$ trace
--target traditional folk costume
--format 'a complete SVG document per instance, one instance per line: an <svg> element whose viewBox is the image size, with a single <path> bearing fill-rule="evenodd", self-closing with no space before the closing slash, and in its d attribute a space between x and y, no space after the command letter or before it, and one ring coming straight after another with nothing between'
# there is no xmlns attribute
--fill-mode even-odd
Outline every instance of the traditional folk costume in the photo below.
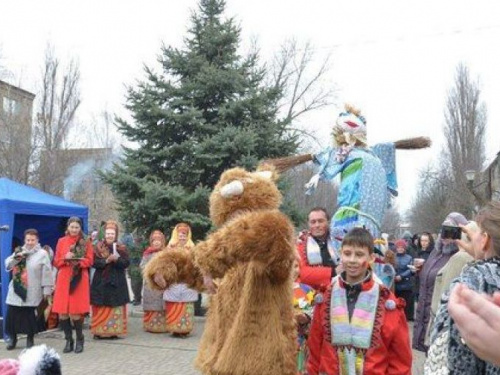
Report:
<svg viewBox="0 0 500 375"><path fill-rule="evenodd" d="M310 286L317 290L330 284L332 277L335 276L335 267L338 262L338 255L329 236L323 241L316 239L307 231L303 231L298 237L297 248L299 256L300 280L301 282Z"/></svg>
<svg viewBox="0 0 500 375"><path fill-rule="evenodd" d="M296 314L305 314L309 321L306 323L297 323L298 333L297 337L298 343L297 365L298 375L306 374L306 361L308 354L307 339L309 334L310 324L313 314L313 305L315 293L314 289L307 285L302 283L295 282L293 292L293 303Z"/></svg>
<svg viewBox="0 0 500 375"><path fill-rule="evenodd" d="M130 300L126 276L126 270L130 263L127 250L125 246L115 241L110 244L104 240L100 240L95 246L94 255L94 265L95 271L91 287L92 320L90 329L93 335L97 338L115 337L127 334L127 304ZM115 230L116 238L118 238L118 225L115 221L110 221L105 224L105 230L111 229ZM107 262L107 258L112 254L118 255L118 259L113 262Z"/></svg>
<svg viewBox="0 0 500 375"><path fill-rule="evenodd" d="M165 304L167 331L180 336L188 335L193 330L194 324L194 303L198 298L198 292L187 287L186 284L175 284L165 290L163 296ZM194 245L191 238L191 228L186 224L180 222L174 229L166 251L177 251L188 252L193 251ZM179 242L179 232L187 236L186 244L182 245Z"/></svg>
<svg viewBox="0 0 500 375"><path fill-rule="evenodd" d="M7 270L12 272L12 279L10 283L6 300L7 308L5 329L9 336L14 348L17 341L17 333L24 333L28 335L28 346L33 345L33 337L38 331L35 311L44 297L50 296L53 288L52 270L49 258L46 252L45 252L38 243L34 248L29 249L24 246L16 248L13 254L5 259L5 265ZM22 258L16 257L20 254L24 254Z"/></svg>
<svg viewBox="0 0 500 375"><path fill-rule="evenodd" d="M313 375L323 374L328 375L402 375L411 374L412 360L408 328L403 310L405 301L398 299L384 286L376 282L369 271L363 281L354 285L350 285L344 280L343 275L337 276L324 294L324 301L316 307L308 342L310 352L307 367L308 374Z"/></svg>
<svg viewBox="0 0 500 375"><path fill-rule="evenodd" d="M168 333L166 325L166 317L163 298L163 292L161 291L150 288L148 284L144 282L142 293L142 301L144 314L143 317L143 329L148 332L155 333ZM142 271L147 264L158 252L163 250L166 242L164 234L160 230L156 230L151 233L149 240L149 247L144 251L140 265ZM158 248L154 248L151 243L156 240L160 241L162 245Z"/></svg>

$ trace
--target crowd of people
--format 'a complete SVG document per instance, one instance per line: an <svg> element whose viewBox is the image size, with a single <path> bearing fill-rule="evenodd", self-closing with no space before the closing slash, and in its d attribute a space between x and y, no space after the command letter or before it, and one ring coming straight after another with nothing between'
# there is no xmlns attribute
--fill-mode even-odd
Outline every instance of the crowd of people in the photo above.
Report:
<svg viewBox="0 0 500 375"><path fill-rule="evenodd" d="M17 347L18 334L27 334L26 348L34 347L34 335L47 327L48 322L55 317L66 341L62 353L81 353L84 349L83 325L86 316L90 316L90 331L94 339L116 339L127 335L127 306L130 301L126 270L130 267L130 250L119 238L118 222L111 220L103 222L98 235L84 236L82 219L73 216L67 221L66 234L57 241L55 252L48 246L42 247L39 241L39 232L35 229L27 229L24 233L24 244L16 249L5 261L6 270L13 272L6 301L7 305L6 321L7 351ZM193 330L194 302L198 300L198 293L182 284L174 285L162 292L150 289L146 283L138 294L142 300L144 311L144 331L162 333L168 332L183 338ZM192 251L194 247L191 237L191 227L185 223L179 223L173 230L167 245L164 234L158 230L152 232L149 239L149 246L138 251L142 254L141 268L159 251ZM40 320L45 321L45 326L40 327Z"/></svg>
<svg viewBox="0 0 500 375"><path fill-rule="evenodd" d="M293 305L296 310L298 341L297 369L300 374L338 374L350 366L369 374L387 373L402 374L411 373L412 358L407 321L415 320L413 336L413 348L427 353L426 373L435 373L445 368L456 373L498 373L500 360L494 344L499 337L500 295L499 261L500 237L500 204L491 202L479 214L474 222L457 213L451 213L443 222L443 226L461 228L461 239L444 238L444 232L438 234L424 233L395 240L391 237L380 247L365 228L354 228L345 235L338 257L330 241L328 213L321 207L312 208L308 216L308 229L298 234ZM18 334L27 334L26 348L32 348L37 327L36 309L42 301L53 298L52 312L56 312L67 343L62 352L82 352L84 347L83 317L91 312L90 330L96 339L116 338L127 334L127 305L130 301L125 272L130 263L128 249L118 241L119 231L117 222L109 221L102 226L103 237L93 242L83 236L81 219L69 218L65 235L57 243L53 265L50 260L51 249L40 245L37 229L27 229L24 234L24 245L17 248L4 264L13 274L7 297L6 332L10 338L6 349L15 349ZM157 333L168 332L183 338L192 331L194 305L199 293L181 284L174 285L163 292L151 289L145 283L141 294L144 311L143 326L145 331ZM148 246L142 251L141 268L156 254L163 251L192 251L194 246L189 225L181 222L173 230L168 244L163 233L157 229L150 234ZM385 285L375 271L376 251L395 253L393 284ZM91 267L95 270L91 280L89 271ZM345 334L356 330L356 335Z"/></svg>
<svg viewBox="0 0 500 375"><path fill-rule="evenodd" d="M490 202L472 219L453 211L443 221L438 233L404 234L400 239L381 233L380 223L391 196L396 195L395 150L427 147L428 142L415 139L386 143L369 148L366 143L366 121L359 111L347 106L346 111L340 114L334 132L335 146L313 156L280 159L280 163L299 164L305 160L314 160L321 169L306 186L311 193L320 179L330 180L340 173L341 179L337 211L330 217L323 207L313 207L307 215L307 229L297 234L294 272L288 272L293 256L273 263L281 265L279 279L266 279L261 264L254 264L265 284L252 283L252 292L258 292L267 285L272 292L255 297L249 292L242 309L256 311L260 303L275 312L285 305L296 314L275 315L275 325L265 332L270 343L272 338L282 357L296 359L296 373L312 375L406 375L412 372L412 349L426 353L425 374L500 374L500 355L496 345L500 333L500 202ZM193 331L195 303L200 294L178 280L168 286L156 264L180 254L180 259L197 253L188 223L179 223L172 229L169 241L161 230L151 232L146 247L132 240L118 242L119 228L115 221L104 222L94 240L84 237L81 219L73 217L68 220L65 237L59 238L52 263L51 249L41 247L37 230L29 228L25 233L23 246L16 248L4 263L12 275L7 301L6 330L9 338L7 350L16 348L18 334L27 334L26 347L32 347L37 329L36 310L43 300L49 301L52 314L56 313L66 341L63 353L84 351L83 319L90 313L90 329L95 339L114 339L127 334L127 306L130 301L126 273L129 267L135 304L143 304L143 330L152 333L170 333L176 337L185 337ZM228 228L245 210L236 210L235 215L213 223L225 229L212 234L210 249L223 265L206 273L189 269L203 279L206 291L213 294L233 286L224 282L224 272L247 259L252 251L265 253L266 248L254 250L254 242L242 246ZM243 188L241 181L232 181L221 188L226 196L238 200ZM228 252L229 240L237 242L247 254L240 259ZM250 314L251 322L239 317L237 333L248 324L266 324L264 319ZM290 235L277 244L291 250L292 224L282 227L289 228ZM245 336L256 344L264 327L260 327ZM284 339L291 336L278 331L294 332L294 323L297 331L297 342ZM247 359L244 343L237 339L230 344L242 345L241 357ZM244 284L245 270L230 282ZM214 315L228 308L219 301ZM238 229L251 231L249 222L243 222ZM141 277L142 268L149 275L146 284ZM413 320L413 339L410 343L410 324ZM254 192L253 198L256 202L262 195ZM281 289L272 288L271 283L279 283ZM223 327L224 316L216 318ZM207 243L198 252L208 251ZM247 174L239 169L234 174Z"/></svg>

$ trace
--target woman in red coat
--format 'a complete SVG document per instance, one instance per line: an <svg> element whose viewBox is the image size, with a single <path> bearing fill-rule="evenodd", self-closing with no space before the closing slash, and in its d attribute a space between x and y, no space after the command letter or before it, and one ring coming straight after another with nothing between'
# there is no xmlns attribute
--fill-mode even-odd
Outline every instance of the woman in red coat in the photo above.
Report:
<svg viewBox="0 0 500 375"><path fill-rule="evenodd" d="M90 311L89 268L93 263L93 248L91 242L85 239L83 233L81 220L77 217L71 217L68 221L66 235L58 240L54 264L58 268L58 272L56 284L52 311L59 313L60 324L65 334L66 345L62 352L66 353L75 350L75 354L83 351L84 338L82 330L83 322L83 316ZM70 319L72 320L76 333L76 347L74 344Z"/></svg>

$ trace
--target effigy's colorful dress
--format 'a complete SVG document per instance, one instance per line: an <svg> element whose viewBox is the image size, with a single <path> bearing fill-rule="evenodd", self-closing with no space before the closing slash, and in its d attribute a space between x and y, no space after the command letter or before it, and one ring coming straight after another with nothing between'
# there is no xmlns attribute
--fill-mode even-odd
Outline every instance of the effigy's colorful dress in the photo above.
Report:
<svg viewBox="0 0 500 375"><path fill-rule="evenodd" d="M380 143L371 148L355 146L330 147L315 155L313 160L319 167L318 173L320 180L331 180L340 174L340 186L337 201L338 207L331 220L330 232L334 246L338 251L344 235L351 229L355 227L365 227L377 239L380 235L380 225L386 210L390 203L390 196L397 196L397 184L395 164L395 143ZM313 189L309 189L307 193L311 193Z"/></svg>

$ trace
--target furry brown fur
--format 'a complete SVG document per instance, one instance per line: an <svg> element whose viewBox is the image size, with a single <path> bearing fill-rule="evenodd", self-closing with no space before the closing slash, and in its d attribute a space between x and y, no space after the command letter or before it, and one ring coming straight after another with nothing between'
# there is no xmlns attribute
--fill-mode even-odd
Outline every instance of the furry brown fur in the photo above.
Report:
<svg viewBox="0 0 500 375"><path fill-rule="evenodd" d="M199 270L194 264L194 252L179 251L179 250L164 249L153 256L150 262L147 263L143 273L143 277L152 289L163 290L166 288L162 288L155 283L154 278L155 274L160 273L165 281L167 285L171 285L180 280L188 285L188 287L199 290L203 290L203 279Z"/></svg>
<svg viewBox="0 0 500 375"><path fill-rule="evenodd" d="M293 227L288 218L277 210L281 201L281 196L273 180L265 177L256 172L250 173L238 167L224 172L210 197L210 214L213 221L219 228L196 246L194 262L203 274L219 279L217 293L213 295L196 362L197 367L206 375L296 375L296 332L294 319L291 271L295 256ZM172 280L184 272L171 264L172 258L167 263L161 254L148 263L152 265L145 275L153 284L155 271L162 274L169 284L182 279ZM237 180L243 184L245 191L240 195L225 199L221 194L222 186Z"/></svg>

